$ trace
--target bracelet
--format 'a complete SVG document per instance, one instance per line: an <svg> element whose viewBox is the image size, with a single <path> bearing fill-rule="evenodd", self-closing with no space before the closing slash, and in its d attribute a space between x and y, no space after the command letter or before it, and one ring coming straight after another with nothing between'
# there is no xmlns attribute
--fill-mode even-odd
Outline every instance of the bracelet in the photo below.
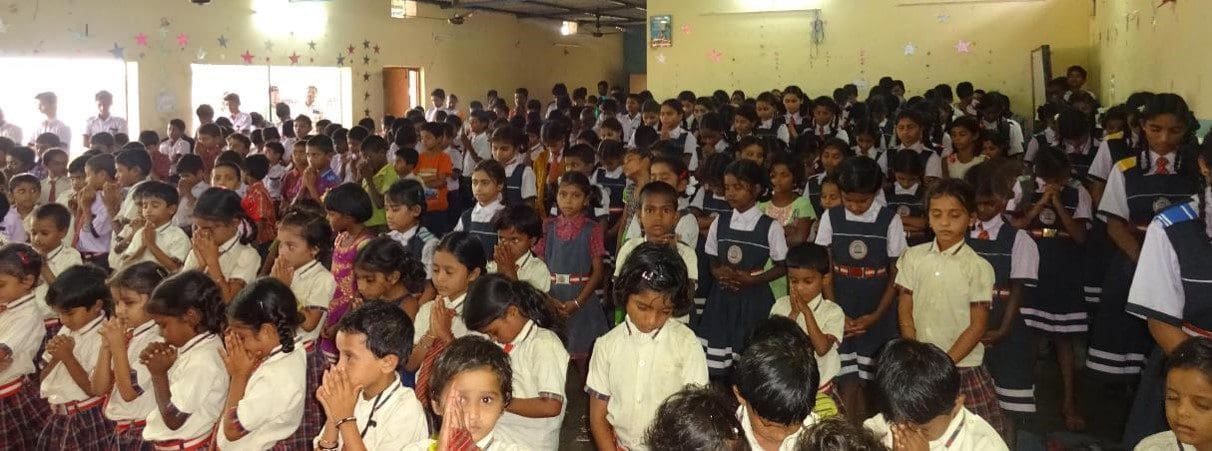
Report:
<svg viewBox="0 0 1212 451"><path fill-rule="evenodd" d="M582 307L582 306L580 302L581 301L575 300L574 299L574 303L578 309Z"/></svg>
<svg viewBox="0 0 1212 451"><path fill-rule="evenodd" d="M328 443L321 441L317 441L317 448L325 451L336 450L340 447L338 442L328 442Z"/></svg>
<svg viewBox="0 0 1212 451"><path fill-rule="evenodd" d="M341 419L334 424L335 429L339 429L344 423L351 422L356 422L356 418L352 416Z"/></svg>

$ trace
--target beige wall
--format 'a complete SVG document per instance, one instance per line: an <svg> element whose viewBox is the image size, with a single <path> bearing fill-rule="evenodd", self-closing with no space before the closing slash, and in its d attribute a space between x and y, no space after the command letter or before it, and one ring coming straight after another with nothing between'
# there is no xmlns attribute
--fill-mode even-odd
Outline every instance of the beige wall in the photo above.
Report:
<svg viewBox="0 0 1212 451"><path fill-rule="evenodd" d="M921 93L940 82L953 84L967 80L987 90L999 90L1010 96L1017 112L1029 115L1031 90L1029 52L1044 43L1052 46L1054 72L1073 64L1089 65L1090 0L1053 0L957 4L901 5L909 0L784 0L772 3L820 9L825 31L824 41L815 46L810 38L813 16L805 12L726 14L771 1L748 0L649 0L649 16L672 14L674 25L673 48L648 50L648 86L659 97L674 95L683 88L704 94L716 89L745 89L748 94L796 83L813 96L830 95L835 87L863 79L874 85L883 74L904 80L910 93ZM959 54L954 46L961 40L974 42L971 54ZM911 41L916 47L916 55L906 56L903 47ZM724 54L717 64L707 56L713 49ZM681 26L690 25L689 35ZM664 64L657 59L663 53ZM948 16L940 23L939 15Z"/></svg>
<svg viewBox="0 0 1212 451"><path fill-rule="evenodd" d="M560 37L554 21L518 20L511 16L478 12L460 27L438 20L389 18L388 0L344 0L303 5L323 10L328 22L305 30L291 30L308 19L273 18L267 22L254 20L254 9L274 4L285 5L287 0L216 0L209 6L194 6L187 0L122 0L24 1L12 3L17 11L1 10L0 17L9 29L0 36L0 56L31 56L37 47L39 56L111 57L109 51L115 42L126 49L125 60L139 62L141 128L161 130L171 117L191 118L189 64L244 64L239 55L248 49L264 64L263 56L271 56L273 65L288 65L291 52L302 55L300 65L336 65L336 56L352 43L357 49L353 81L354 117L362 117L362 92L370 91L371 117L382 117L382 66L411 66L423 68L426 88L442 87L459 95L462 109L493 87L508 96L515 87L524 86L548 99L551 85L558 81L591 87L600 79L623 84L621 39L618 35L596 38L589 36ZM381 45L381 53L368 66L361 65L363 39ZM164 114L156 110L156 97L164 92L176 97L176 108ZM448 17L456 11L421 5L421 16ZM140 49L133 39L140 32L149 35L150 48ZM177 48L176 35L186 33L190 42L184 50ZM87 22L90 36L81 39L68 30L82 30ZM162 16L170 22L164 41L159 32ZM227 49L220 48L217 39L222 34L229 40ZM373 75L367 83L360 76L365 69ZM263 42L272 40L273 52L267 52ZM309 39L318 43L315 53L308 48ZM203 60L196 59L199 47L207 53Z"/></svg>

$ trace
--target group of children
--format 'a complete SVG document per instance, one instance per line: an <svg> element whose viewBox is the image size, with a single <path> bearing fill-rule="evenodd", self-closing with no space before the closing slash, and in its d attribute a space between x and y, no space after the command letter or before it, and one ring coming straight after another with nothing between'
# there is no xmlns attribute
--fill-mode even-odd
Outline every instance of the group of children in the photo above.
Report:
<svg viewBox="0 0 1212 451"><path fill-rule="evenodd" d="M73 159L55 146L20 147L0 137L8 167L0 255L0 441L31 449L558 449L570 374L589 397L584 440L605 449L848 449L1003 449L1016 443L1015 427L1035 412L1037 339L1048 339L1061 368L1065 427L1085 427L1077 401L1078 345L1089 343L1084 366L1093 374L1141 377L1125 444L1166 429L1166 416L1178 443L1202 445L1202 423L1181 414L1208 392L1207 343L1200 304L1210 230L1204 223L1212 145L1199 150L1191 111L1177 95L1141 93L1095 118L1096 100L1081 88L1084 71L1075 66L1066 86L1051 82L1038 133L1025 139L1005 96L960 83L905 100L903 83L884 79L862 103L852 85L815 100L793 86L747 99L743 92L661 101L600 84L597 97L556 84L549 108L517 89L513 108L493 91L466 114L449 108L445 91L433 91L433 108L351 127L282 114L277 125L239 115L239 96L227 96L228 118L203 105L194 138L174 119L164 141L150 131L123 145L106 131L87 136L91 149Z"/></svg>

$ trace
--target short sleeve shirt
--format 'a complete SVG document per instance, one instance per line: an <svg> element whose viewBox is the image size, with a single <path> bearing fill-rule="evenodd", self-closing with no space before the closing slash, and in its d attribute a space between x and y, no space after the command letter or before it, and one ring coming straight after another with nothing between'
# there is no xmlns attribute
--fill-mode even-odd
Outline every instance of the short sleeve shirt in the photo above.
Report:
<svg viewBox="0 0 1212 451"><path fill-rule="evenodd" d="M970 324L970 308L972 303L991 303L995 276L991 265L962 241L946 249L939 250L936 240L907 249L898 261L896 283L913 294L913 320L919 341L933 344L945 350L950 348ZM960 367L975 367L982 363L984 352L983 345L977 344L970 353L956 364Z"/></svg>

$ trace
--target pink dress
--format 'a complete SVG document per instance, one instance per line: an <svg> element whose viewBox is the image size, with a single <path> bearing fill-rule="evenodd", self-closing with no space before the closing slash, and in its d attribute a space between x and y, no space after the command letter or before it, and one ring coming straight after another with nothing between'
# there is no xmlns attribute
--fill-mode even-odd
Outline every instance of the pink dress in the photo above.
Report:
<svg viewBox="0 0 1212 451"><path fill-rule="evenodd" d="M336 283L336 289L325 321L324 328L335 326L349 309L353 299L358 296L354 266L358 252L374 236L365 230L362 235L356 238L351 238L347 232L342 232L337 236L333 253L331 271ZM322 352L331 365L336 363L338 353L334 341L323 337L320 344Z"/></svg>

